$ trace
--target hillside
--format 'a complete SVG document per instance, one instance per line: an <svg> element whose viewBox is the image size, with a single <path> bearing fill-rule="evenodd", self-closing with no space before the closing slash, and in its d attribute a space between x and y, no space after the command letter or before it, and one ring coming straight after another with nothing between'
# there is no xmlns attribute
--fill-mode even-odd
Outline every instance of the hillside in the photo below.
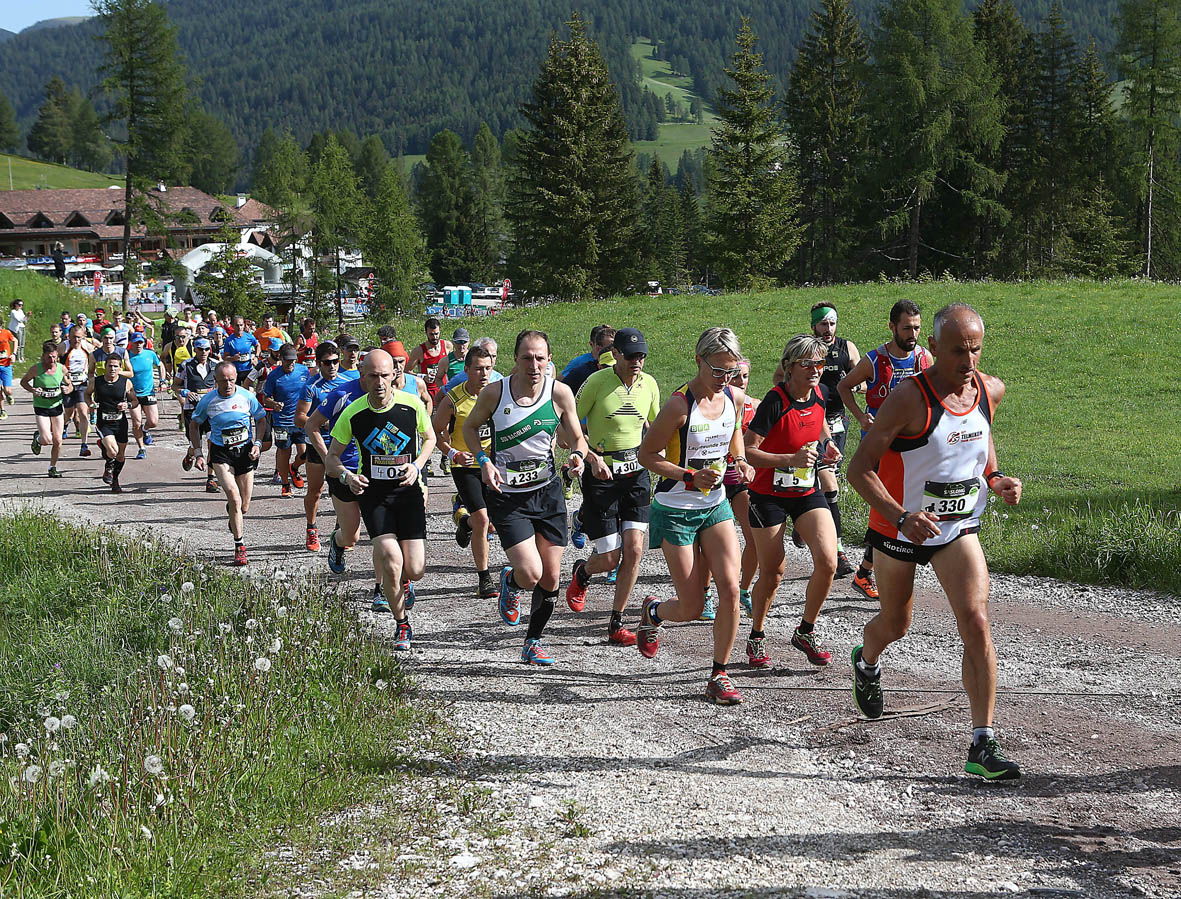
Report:
<svg viewBox="0 0 1181 899"><path fill-rule="evenodd" d="M319 130L349 128L360 134L379 134L392 152L423 153L432 134L451 127L469 142L483 120L498 134L521 123L518 105L527 96L552 32L571 16L572 0L488 3L477 0L440 0L426 8L415 0L262 0L244 6L227 0L171 0L168 13L178 27L180 45L208 109L225 121L241 145L251 147L266 126L288 126L302 142ZM750 15L771 71L783 83L810 15L810 4L796 0L586 0L577 6L601 46L620 90L631 133L642 136L645 123L644 74L631 49L641 34L658 41L662 58L679 61L694 92L708 99L720 80L742 14ZM94 85L101 46L94 39L100 23L90 20L71 26L25 32L7 41L0 62L0 92L8 96L25 128L34 120L47 81L55 74L86 91ZM1116 0L1066 0L1063 13L1078 35L1094 33L1106 46ZM1045 12L1045 0L1023 0L1018 4L1030 20ZM855 0L857 8L868 18L873 0Z"/></svg>
<svg viewBox="0 0 1181 899"><path fill-rule="evenodd" d="M90 16L69 16L42 20L35 23L22 30L20 34L27 34L52 29L76 25L87 20Z"/></svg>
<svg viewBox="0 0 1181 899"><path fill-rule="evenodd" d="M15 37L17 33L0 28L0 44L11 38Z"/></svg>
<svg viewBox="0 0 1181 899"><path fill-rule="evenodd" d="M0 155L0 190L85 188L104 188L122 183L121 176L84 171L66 166L37 161L18 156Z"/></svg>

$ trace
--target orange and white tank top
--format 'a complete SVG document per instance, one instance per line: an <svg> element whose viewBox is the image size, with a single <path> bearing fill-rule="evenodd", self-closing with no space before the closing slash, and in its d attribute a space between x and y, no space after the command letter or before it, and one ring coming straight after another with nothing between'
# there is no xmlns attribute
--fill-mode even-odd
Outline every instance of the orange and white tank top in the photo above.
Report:
<svg viewBox="0 0 1181 899"><path fill-rule="evenodd" d="M955 413L944 405L931 386L928 371L913 376L926 404L927 418L925 427L917 435L901 435L894 440L878 465L878 475L889 494L911 513L924 510L938 516L941 534L924 542L925 547L945 545L963 534L977 532L981 516L987 504L988 491L984 476L989 450L992 408L983 380L977 372L973 377L978 396L970 409ZM869 520L870 528L891 539L905 543L910 541L874 509Z"/></svg>

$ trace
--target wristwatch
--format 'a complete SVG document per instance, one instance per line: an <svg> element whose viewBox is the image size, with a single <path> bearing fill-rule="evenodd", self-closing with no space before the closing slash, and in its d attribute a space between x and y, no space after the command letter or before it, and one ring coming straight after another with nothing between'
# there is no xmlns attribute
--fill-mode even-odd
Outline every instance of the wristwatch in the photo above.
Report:
<svg viewBox="0 0 1181 899"><path fill-rule="evenodd" d="M685 484L689 485L693 484L695 472L687 469L682 475L682 479Z"/></svg>
<svg viewBox="0 0 1181 899"><path fill-rule="evenodd" d="M347 486L347 479L350 473L346 470L339 475L339 480L341 484Z"/></svg>

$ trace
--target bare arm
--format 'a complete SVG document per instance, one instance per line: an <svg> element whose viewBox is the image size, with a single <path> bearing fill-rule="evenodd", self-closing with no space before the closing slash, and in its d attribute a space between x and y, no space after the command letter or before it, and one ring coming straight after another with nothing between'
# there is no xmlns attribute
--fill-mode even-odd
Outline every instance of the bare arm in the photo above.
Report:
<svg viewBox="0 0 1181 899"><path fill-rule="evenodd" d="M432 414L432 422L437 438L437 446L456 464L463 466L470 466L474 461L474 456L470 453L455 450L456 454L452 459L451 454L454 449L450 441L450 429L454 406L449 396L445 395Z"/></svg>
<svg viewBox="0 0 1181 899"><path fill-rule="evenodd" d="M475 404L464 422L463 429L464 443L470 447L480 447L479 430L492 416L500 397L500 390L484 389L478 396ZM490 459L486 459L481 466L481 473L484 483L500 493L500 474ZM480 456L480 450L475 455Z"/></svg>
<svg viewBox="0 0 1181 899"><path fill-rule="evenodd" d="M873 373L870 361L868 357L860 358L850 371L838 384L838 391L844 404L851 414L859 423L868 432L874 423L874 417L861 409L854 395L855 388L870 380Z"/></svg>
<svg viewBox="0 0 1181 899"><path fill-rule="evenodd" d="M307 426L311 409L311 401L301 399L297 405L294 422L295 427L304 429L307 433L309 430ZM327 457L322 454L323 459Z"/></svg>
<svg viewBox="0 0 1181 899"><path fill-rule="evenodd" d="M558 432L560 437L569 448L572 455L568 464L571 476L580 476L584 465L588 449L577 413L575 398L568 386L560 382L555 382L553 386L553 400L560 417Z"/></svg>
<svg viewBox="0 0 1181 899"><path fill-rule="evenodd" d="M321 459L327 459L329 452L322 435L321 430L328 423L328 419L317 409L307 416L303 427L307 441L319 455Z"/></svg>

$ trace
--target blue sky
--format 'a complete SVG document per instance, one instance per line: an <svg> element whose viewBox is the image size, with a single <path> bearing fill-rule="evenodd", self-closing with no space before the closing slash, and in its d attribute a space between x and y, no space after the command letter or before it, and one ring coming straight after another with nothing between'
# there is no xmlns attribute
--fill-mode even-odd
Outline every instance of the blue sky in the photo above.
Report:
<svg viewBox="0 0 1181 899"><path fill-rule="evenodd" d="M45 2L29 2L29 0L0 0L0 27L9 31L18 32L32 24L45 19L69 16L92 15L93 13L89 0L45 0Z"/></svg>

